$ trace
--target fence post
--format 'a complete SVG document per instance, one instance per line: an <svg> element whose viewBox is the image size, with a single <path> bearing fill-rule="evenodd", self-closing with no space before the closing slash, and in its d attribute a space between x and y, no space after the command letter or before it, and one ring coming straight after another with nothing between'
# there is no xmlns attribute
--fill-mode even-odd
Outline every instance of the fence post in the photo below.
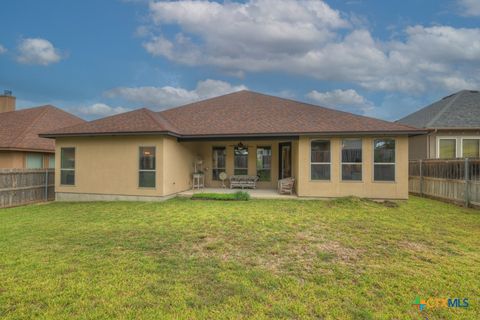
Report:
<svg viewBox="0 0 480 320"><path fill-rule="evenodd" d="M464 191L465 189L465 206L468 207L469 207L469 201L470 203L469 195L470 197L469 178L470 174L469 173L469 159L465 157L464 179L465 185Z"/></svg>
<svg viewBox="0 0 480 320"><path fill-rule="evenodd" d="M420 196L423 196L423 170L422 159L420 159L419 162L419 171L420 177L419 182Z"/></svg>
<svg viewBox="0 0 480 320"><path fill-rule="evenodd" d="M45 200L47 203L48 199L48 177L49 173L48 168L46 168L45 173Z"/></svg>

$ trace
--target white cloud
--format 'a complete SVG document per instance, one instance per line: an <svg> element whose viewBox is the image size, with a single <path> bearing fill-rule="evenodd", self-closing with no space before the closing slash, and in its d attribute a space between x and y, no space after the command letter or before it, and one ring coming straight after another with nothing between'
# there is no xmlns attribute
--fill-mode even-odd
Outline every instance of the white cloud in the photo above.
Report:
<svg viewBox="0 0 480 320"><path fill-rule="evenodd" d="M321 1L302 1L284 0L281 7L276 0L250 0L245 3L229 2L189 1L185 0L173 2L154 2L150 4L151 22L157 30L165 25L176 25L180 31L172 37L153 30L144 44L145 49L154 56L161 56L179 63L193 66L204 65L216 66L228 73L275 71L305 75L321 80L329 81L352 82L364 88L372 90L396 91L420 93L430 89L456 90L461 85L480 86L480 28L455 28L447 26L412 26L405 29L402 40L386 41L375 39L369 31L363 28L353 30L354 22L346 20L346 16Z"/></svg>
<svg viewBox="0 0 480 320"><path fill-rule="evenodd" d="M121 87L112 89L106 92L105 96L109 98L120 98L135 104L160 109L164 109L169 107L176 106L225 94L246 89L244 85L234 86L226 82L218 80L207 79L198 82L196 88L192 90L188 90L184 88L167 86L161 87Z"/></svg>
<svg viewBox="0 0 480 320"><path fill-rule="evenodd" d="M465 16L480 16L480 1L478 0L458 0L458 3L461 9L461 14Z"/></svg>
<svg viewBox="0 0 480 320"><path fill-rule="evenodd" d="M336 89L336 90L325 92L319 92L315 90L308 93L307 96L310 100L323 106L336 108L348 111L359 111L362 113L368 113L374 109L374 104L370 101L356 92L355 90L351 89L344 90Z"/></svg>
<svg viewBox="0 0 480 320"><path fill-rule="evenodd" d="M88 116L107 116L121 113L125 112L130 111L130 109L122 107L113 107L103 103L96 103L89 106L79 108L78 111L80 114Z"/></svg>
<svg viewBox="0 0 480 320"><path fill-rule="evenodd" d="M349 23L341 17L339 12L332 9L322 1L304 1L284 0L280 6L276 0L256 0L245 3L226 2L222 4L208 1L187 1L174 2L151 2L150 7L152 19L155 25L178 24L185 33L179 33L172 39L167 39L161 35L155 36L143 46L153 55L160 55L189 64L216 63L227 67L231 64L245 56L263 59L268 58L265 54L303 54L309 50L312 42L323 43L331 39L336 35L331 30L347 27ZM199 36L206 45L201 47L184 34ZM206 53L211 56L211 62Z"/></svg>
<svg viewBox="0 0 480 320"><path fill-rule="evenodd" d="M53 45L51 42L45 39L37 38L29 38L21 40L18 46L19 56L18 54L17 61L24 64L44 65L45 66L60 61L62 57L58 50Z"/></svg>
<svg viewBox="0 0 480 320"><path fill-rule="evenodd" d="M0 54L2 54L8 51L7 50L4 46L3 46L0 44Z"/></svg>

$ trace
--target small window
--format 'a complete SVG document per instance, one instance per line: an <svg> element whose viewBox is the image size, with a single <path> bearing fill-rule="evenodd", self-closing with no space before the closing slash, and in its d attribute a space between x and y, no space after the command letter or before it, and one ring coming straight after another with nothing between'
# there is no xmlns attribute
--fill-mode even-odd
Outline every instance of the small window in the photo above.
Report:
<svg viewBox="0 0 480 320"><path fill-rule="evenodd" d="M53 154L54 155L49 155L48 160L48 168L53 169L55 168L55 155Z"/></svg>
<svg viewBox="0 0 480 320"><path fill-rule="evenodd" d="M395 139L374 139L374 181L395 181Z"/></svg>
<svg viewBox="0 0 480 320"><path fill-rule="evenodd" d="M140 147L139 164L139 187L155 188L156 184L156 157L155 155L156 151L156 147Z"/></svg>
<svg viewBox="0 0 480 320"><path fill-rule="evenodd" d="M463 151L462 153L464 158L475 158L480 157L480 139L463 139Z"/></svg>
<svg viewBox="0 0 480 320"><path fill-rule="evenodd" d="M449 159L456 158L456 139L440 139L439 142L439 158L444 159Z"/></svg>
<svg viewBox="0 0 480 320"><path fill-rule="evenodd" d="M61 185L75 185L75 148L61 148Z"/></svg>
<svg viewBox="0 0 480 320"><path fill-rule="evenodd" d="M330 140L316 140L311 142L311 180L330 180L331 163L330 146Z"/></svg>
<svg viewBox="0 0 480 320"><path fill-rule="evenodd" d="M212 154L212 179L215 180L220 180L219 176L221 172L225 172L226 170L226 148L224 147L213 147Z"/></svg>
<svg viewBox="0 0 480 320"><path fill-rule="evenodd" d="M342 142L342 180L347 181L362 181L362 139L344 139Z"/></svg>
<svg viewBox="0 0 480 320"><path fill-rule="evenodd" d="M29 169L42 169L43 167L43 154L39 153L30 153L26 155L26 168Z"/></svg>
<svg viewBox="0 0 480 320"><path fill-rule="evenodd" d="M234 175L248 175L248 148L246 147L235 147L234 150Z"/></svg>
<svg viewBox="0 0 480 320"><path fill-rule="evenodd" d="M259 177L259 181L270 181L271 179L271 160L272 152L271 147L267 146L269 147L257 147L257 176Z"/></svg>

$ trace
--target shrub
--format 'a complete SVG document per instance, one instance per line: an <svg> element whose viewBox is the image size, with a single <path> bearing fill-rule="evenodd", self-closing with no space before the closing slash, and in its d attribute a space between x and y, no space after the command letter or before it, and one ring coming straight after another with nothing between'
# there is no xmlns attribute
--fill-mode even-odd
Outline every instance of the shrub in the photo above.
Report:
<svg viewBox="0 0 480 320"><path fill-rule="evenodd" d="M237 200L244 201L248 201L250 198L250 194L247 192L243 191L239 191L234 193L236 201Z"/></svg>

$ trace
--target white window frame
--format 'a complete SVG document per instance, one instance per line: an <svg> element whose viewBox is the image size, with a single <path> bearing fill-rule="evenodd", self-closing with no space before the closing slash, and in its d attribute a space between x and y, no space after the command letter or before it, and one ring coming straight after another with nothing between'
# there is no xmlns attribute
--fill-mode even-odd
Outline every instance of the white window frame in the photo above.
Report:
<svg viewBox="0 0 480 320"><path fill-rule="evenodd" d="M371 178L373 183L396 183L396 178L397 178L396 174L397 160L397 144L398 146L397 139L396 139L392 137L376 137L372 139L372 167ZM395 158L393 163L375 162L375 140L394 140L395 144ZM375 165L393 165L394 167L394 180L387 181L383 180L375 180Z"/></svg>
<svg viewBox="0 0 480 320"><path fill-rule="evenodd" d="M363 182L364 178L364 173L363 168L364 168L363 164L364 158L363 149L363 140L360 136L360 138L345 138L340 140L341 145L340 146L340 180L343 182L352 183L356 183ZM360 140L361 145L362 157L361 162L343 162L343 141L345 141L346 140ZM362 179L358 180L344 180L343 177L343 165L360 165L361 169Z"/></svg>
<svg viewBox="0 0 480 320"><path fill-rule="evenodd" d="M140 145L138 149L139 153L138 154L138 182L137 187L140 189L156 189L158 183L156 174L157 162L157 146L155 145ZM140 161L141 149L143 148L152 148L154 149L155 163L155 169L140 169ZM148 187L140 186L140 173L142 172L154 172L155 174L155 186L153 187Z"/></svg>
<svg viewBox="0 0 480 320"><path fill-rule="evenodd" d="M309 181L312 182L331 182L332 176L332 162L331 164L332 158L332 139L316 138L315 139L311 139L309 145L309 159L310 163L309 168ZM327 141L329 142L330 150L329 149L330 155L330 161L328 162L312 162L311 160L312 148L312 143L317 141ZM312 179L312 165L313 165L316 164L329 165L330 174L329 175L329 179Z"/></svg>
<svg viewBox="0 0 480 320"><path fill-rule="evenodd" d="M436 140L436 158L439 159L440 159L440 141L443 140L455 140L455 158L460 158L461 156L460 151L461 153L461 147L460 149L459 146L462 147L461 144L459 144L459 136L438 136Z"/></svg>
<svg viewBox="0 0 480 320"><path fill-rule="evenodd" d="M468 139L480 139L480 135L468 135L464 136L460 135L452 135L450 136L444 135L442 136L437 136L436 139L436 151L435 156L438 160L440 157L440 140L447 139L456 140L456 158L463 158L463 140Z"/></svg>
<svg viewBox="0 0 480 320"><path fill-rule="evenodd" d="M464 158L463 151L464 153L463 146L463 140L479 140L479 148L480 146L480 136L462 136L461 138L460 136L461 156L463 158Z"/></svg>

